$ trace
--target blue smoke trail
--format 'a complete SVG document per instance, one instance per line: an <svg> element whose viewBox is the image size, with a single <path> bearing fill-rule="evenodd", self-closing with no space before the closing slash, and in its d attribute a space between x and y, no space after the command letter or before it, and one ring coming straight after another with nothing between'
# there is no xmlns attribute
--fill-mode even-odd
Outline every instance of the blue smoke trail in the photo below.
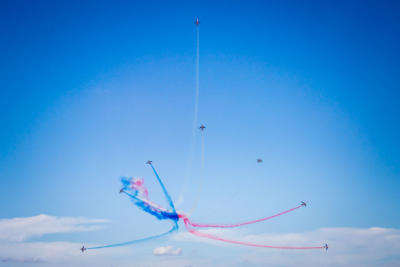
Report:
<svg viewBox="0 0 400 267"><path fill-rule="evenodd" d="M126 242L108 245L94 247L86 248L87 250L94 249L109 248L113 247L117 247L135 244L142 242L153 240L167 235L177 230L178 228L178 226L176 222L175 223L172 228L168 231L158 235L151 236L146 238L138 239Z"/></svg>
<svg viewBox="0 0 400 267"><path fill-rule="evenodd" d="M164 185L161 180L153 165L151 163L150 165L153 170L154 174L155 174L158 181L163 190L165 197L166 197L169 204L174 213L176 214L176 211L172 200Z"/></svg>
<svg viewBox="0 0 400 267"><path fill-rule="evenodd" d="M179 219L178 215L176 212L172 212L160 210L158 210L151 206L147 203L133 195L124 191L124 193L130 197L131 197L133 203L141 209L146 212L156 217L157 219L162 220L169 219L174 221L178 221Z"/></svg>
<svg viewBox="0 0 400 267"><path fill-rule="evenodd" d="M142 242L153 240L167 235L179 229L178 223L179 217L175 209L174 204L170 196L158 174L152 164L149 164L152 168L168 202L173 212L159 209L155 206L153 206L138 197L138 190L130 190L129 186L131 182L131 178L122 177L121 180L123 190L122 192L129 196L134 204L144 211L154 216L160 220L171 220L174 224L171 229L164 233L152 236L146 238L138 239L126 242L94 247L86 248L87 250L94 249L109 248L113 247L117 247L135 244ZM125 191L133 191L132 194Z"/></svg>

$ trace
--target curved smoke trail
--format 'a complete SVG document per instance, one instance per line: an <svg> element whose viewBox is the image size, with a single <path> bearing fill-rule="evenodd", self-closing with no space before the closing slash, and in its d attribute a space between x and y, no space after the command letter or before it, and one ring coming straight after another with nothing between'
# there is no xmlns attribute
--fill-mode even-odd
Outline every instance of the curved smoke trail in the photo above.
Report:
<svg viewBox="0 0 400 267"><path fill-rule="evenodd" d="M300 250L319 249L323 249L327 247L325 246L311 246L307 247L297 246L278 246L264 245L246 242L240 241L231 240L222 238L209 234L197 231L197 230L192 229L189 225L189 220L188 218L184 218L184 223L187 230L192 234L201 237L211 239L228 243L242 245L246 246L259 247L268 248L283 249Z"/></svg>
<svg viewBox="0 0 400 267"><path fill-rule="evenodd" d="M170 230L161 234L156 235L140 239L138 239L126 242L113 244L101 246L92 247L86 248L88 250L106 248L117 247L135 244L139 243L156 239L163 237L177 230L178 230L178 226L176 222L175 223Z"/></svg>
<svg viewBox="0 0 400 267"><path fill-rule="evenodd" d="M290 209L271 216L259 219L241 223L235 224L205 224L197 223L193 222L186 218L187 220L187 224L188 224L194 227L205 228L229 228L238 227L264 221L283 215L293 211L303 206L304 205L300 205L296 207Z"/></svg>
<svg viewBox="0 0 400 267"><path fill-rule="evenodd" d="M187 230L192 234L201 237L228 243L254 247L297 250L324 249L328 250L328 245L320 246L275 246L258 244L247 242L231 240L198 231L190 227L195 227L204 228L208 227L219 228L229 228L242 226L268 220L291 212L307 204L303 202L299 205L295 207L268 217L241 223L233 224L204 224L192 222L189 220L188 216L182 213L177 213L173 202L165 186L153 165L149 162L155 175L172 210L168 210L152 202L148 198L148 193L147 189L144 185L143 179L135 178L121 178L123 188L119 191L130 197L133 203L144 211L154 216L160 220L171 220L173 224L172 228L164 233L144 238L121 243L85 248L89 250L124 246L152 240L163 237L177 231L179 227L178 224L179 219L182 219ZM86 249L82 246L82 252Z"/></svg>

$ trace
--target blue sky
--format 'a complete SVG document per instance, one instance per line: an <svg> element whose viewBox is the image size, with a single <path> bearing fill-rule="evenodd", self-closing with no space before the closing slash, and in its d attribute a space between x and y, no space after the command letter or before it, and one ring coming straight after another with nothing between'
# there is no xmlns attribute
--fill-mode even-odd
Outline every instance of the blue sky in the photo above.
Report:
<svg viewBox="0 0 400 267"><path fill-rule="evenodd" d="M151 158L176 202L183 192L184 200L177 208L186 211L192 207L198 187L202 187L200 202L192 217L197 221L227 223L262 217L293 206L303 200L309 202L309 207L275 221L249 227L246 233L259 234L304 233L322 228L400 228L400 204L399 81L399 40L400 36L399 5L396 1L305 1L245 1L149 3L94 1L35 1L2 1L0 11L0 56L0 202L0 218L30 217L42 214L60 217L80 217L106 219L108 223L103 230L52 234L34 237L33 241L53 242L102 243L125 241L167 230L169 225L145 214L118 193L120 176L139 176L145 179L151 199L163 204L162 192L145 162ZM188 171L187 165L191 139L195 90L195 28L193 21L197 15L200 19L200 77L199 122L206 124L204 175L200 175L200 135L197 136L193 169ZM197 251L198 255L213 255L221 264L240 248L206 246L202 243L183 243L179 238L146 244L131 249L145 251L169 243L186 251ZM183 190L185 173L190 173L189 185ZM261 164L255 163L259 156L265 161ZM145 260L152 262L152 254Z"/></svg>

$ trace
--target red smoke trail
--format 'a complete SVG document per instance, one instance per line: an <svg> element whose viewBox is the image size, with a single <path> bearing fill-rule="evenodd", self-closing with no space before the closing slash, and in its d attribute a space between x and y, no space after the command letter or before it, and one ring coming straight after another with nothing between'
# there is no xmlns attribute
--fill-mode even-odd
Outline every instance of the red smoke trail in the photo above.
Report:
<svg viewBox="0 0 400 267"><path fill-rule="evenodd" d="M271 219L285 214L293 211L303 206L304 205L300 205L298 206L293 208L274 215L268 217L255 220L247 222L245 222L237 224L204 224L192 222L188 219L187 218L182 216L182 218L186 218L188 224L194 227L200 227L204 228L208 227L219 228L230 228L242 226L259 222Z"/></svg>
<svg viewBox="0 0 400 267"><path fill-rule="evenodd" d="M185 217L183 218L185 226L188 231L194 235L201 237L220 241L228 243L254 247L260 247L267 248L282 249L301 250L320 249L327 248L324 246L303 247L301 246L274 246L257 244L246 242L231 240L226 239L218 237L213 235L200 232L189 227L191 221L187 218Z"/></svg>

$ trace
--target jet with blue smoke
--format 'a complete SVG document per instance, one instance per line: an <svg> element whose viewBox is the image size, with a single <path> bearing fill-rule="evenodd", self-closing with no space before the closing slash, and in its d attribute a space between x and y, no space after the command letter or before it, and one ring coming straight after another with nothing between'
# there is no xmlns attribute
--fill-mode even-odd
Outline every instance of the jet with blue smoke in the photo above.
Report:
<svg viewBox="0 0 400 267"><path fill-rule="evenodd" d="M105 248L117 247L135 244L146 241L148 241L163 237L176 231L179 229L178 223L179 217L176 212L174 204L160 177L159 176L151 161L147 161L147 165L148 163L151 167L163 191L165 197L171 209L172 210L168 210L160 206L153 202L149 201L147 188L144 185L143 179L130 177L121 177L122 188L119 192L125 194L130 197L131 201L138 207L144 211L154 216L160 220L170 220L174 223L171 229L163 233L145 238L139 239L134 240L126 242L100 246L86 248L82 247L82 252L85 250Z"/></svg>

